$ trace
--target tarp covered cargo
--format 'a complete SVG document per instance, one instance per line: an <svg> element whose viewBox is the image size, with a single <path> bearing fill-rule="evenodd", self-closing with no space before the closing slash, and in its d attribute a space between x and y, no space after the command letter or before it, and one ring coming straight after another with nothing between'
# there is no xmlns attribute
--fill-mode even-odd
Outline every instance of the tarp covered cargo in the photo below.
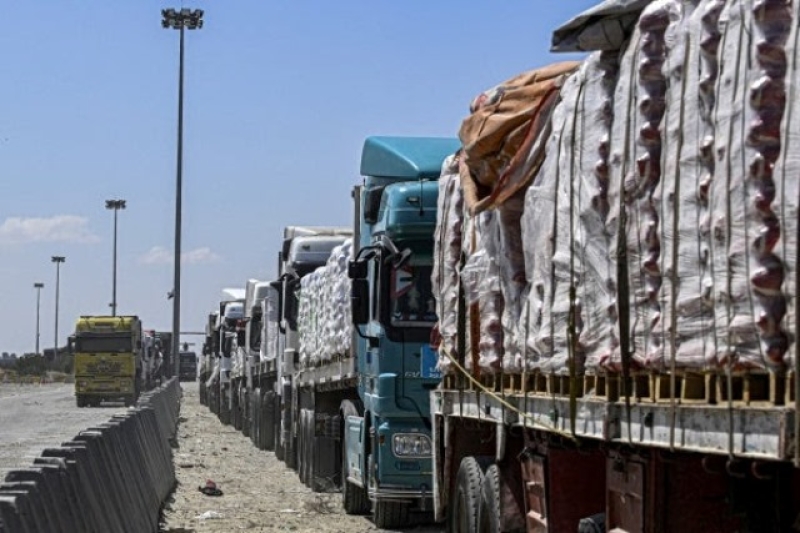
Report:
<svg viewBox="0 0 800 533"><path fill-rule="evenodd" d="M536 139L546 137L550 127L549 117L557 98L559 88L566 76L577 68L577 62L563 62L523 73L484 92L474 99L470 107L471 114L463 121L459 133L463 146L460 169L466 204L473 214L500 204L528 185L544 154L533 146Z"/></svg>
<svg viewBox="0 0 800 533"><path fill-rule="evenodd" d="M656 0L645 5L622 49L595 53L561 83L548 120L550 131L522 144L514 122L494 128L507 136L493 145L501 148L475 156L461 176L464 199L472 212L456 222L464 228L461 248L473 243L466 228L476 227L475 213L495 207L500 229L480 232L492 236L483 247L483 273L495 267L497 278L487 277L490 288L498 279L502 298L503 366L507 372L524 368L566 373L569 360L577 370L620 369L626 361L630 368L712 370L721 368L782 370L793 361L791 345L798 334L795 313L800 156L800 123L790 119L796 100L789 97L800 75L788 67L797 61L798 16L790 4L778 2ZM503 161L540 161L530 178L517 183L513 194L497 192L498 179L481 182L475 169L489 168L482 176L502 176ZM499 367L491 351L479 355L482 370L494 371ZM460 271L461 283L474 278L474 268ZM608 2L600 6L633 7L642 3ZM467 255L479 263L481 245ZM521 264L514 252L525 252ZM523 210L516 202L524 195Z"/></svg>

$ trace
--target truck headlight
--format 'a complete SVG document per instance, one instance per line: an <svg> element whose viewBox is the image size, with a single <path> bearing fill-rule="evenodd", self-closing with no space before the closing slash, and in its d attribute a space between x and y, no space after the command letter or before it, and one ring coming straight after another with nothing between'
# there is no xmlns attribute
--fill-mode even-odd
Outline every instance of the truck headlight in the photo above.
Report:
<svg viewBox="0 0 800 533"><path fill-rule="evenodd" d="M425 435L416 433L398 433L393 436L393 453L399 457L430 457L432 449L431 441L429 437Z"/></svg>

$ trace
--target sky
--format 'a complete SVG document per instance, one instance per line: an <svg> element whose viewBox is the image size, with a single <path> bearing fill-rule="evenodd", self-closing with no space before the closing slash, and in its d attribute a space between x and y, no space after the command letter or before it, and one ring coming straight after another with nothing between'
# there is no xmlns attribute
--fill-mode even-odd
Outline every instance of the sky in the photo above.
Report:
<svg viewBox="0 0 800 533"><path fill-rule="evenodd" d="M339 2L316 0L197 0L184 6L205 10L203 29L186 34L185 71L181 331L202 331L205 318L217 305L224 287L243 287L247 279L273 279L284 225L348 225L352 222L350 189L359 182L360 149L368 135L455 136L472 99L479 93L528 69L575 57L548 53L552 30L598 0L468 0L350 0ZM147 329L171 331L174 239L178 65L178 31L162 29L160 9L182 5L148 0L0 0L0 303L0 352L34 352L36 337L36 282L41 282L40 350L54 345L56 267L52 255L66 256L60 268L58 343L63 346L79 315L109 314L112 295L113 212L105 209L105 199L125 198L128 208L118 213L117 314L138 314Z"/></svg>

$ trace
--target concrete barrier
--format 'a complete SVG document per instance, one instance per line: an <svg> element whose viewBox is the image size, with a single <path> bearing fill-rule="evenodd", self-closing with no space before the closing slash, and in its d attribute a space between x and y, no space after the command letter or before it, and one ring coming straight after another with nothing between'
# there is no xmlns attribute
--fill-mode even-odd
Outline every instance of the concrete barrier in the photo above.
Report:
<svg viewBox="0 0 800 533"><path fill-rule="evenodd" d="M154 390L142 395L136 407L123 414L114 416L106 423L86 429L59 447L45 449L30 467L9 471L0 485L0 533L60 533L107 532L134 533L157 532L161 506L174 488L176 480L172 452L175 440L180 409L180 389L177 379L173 378Z"/></svg>

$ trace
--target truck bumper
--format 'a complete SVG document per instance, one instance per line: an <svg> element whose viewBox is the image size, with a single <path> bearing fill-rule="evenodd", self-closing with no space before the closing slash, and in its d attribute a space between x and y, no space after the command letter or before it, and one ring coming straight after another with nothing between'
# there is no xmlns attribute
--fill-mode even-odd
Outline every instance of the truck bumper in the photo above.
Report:
<svg viewBox="0 0 800 533"><path fill-rule="evenodd" d="M398 487L387 487L383 486L375 490L369 490L369 496L370 500L392 501L401 502L416 503L421 511L432 509L433 499L433 493L428 491L421 491L417 489L406 489Z"/></svg>
<svg viewBox="0 0 800 533"><path fill-rule="evenodd" d="M107 397L128 395L135 393L134 378L107 378L99 379L95 378L91 379L83 377L77 377L75 380L75 391L77 394L88 395L107 396Z"/></svg>

